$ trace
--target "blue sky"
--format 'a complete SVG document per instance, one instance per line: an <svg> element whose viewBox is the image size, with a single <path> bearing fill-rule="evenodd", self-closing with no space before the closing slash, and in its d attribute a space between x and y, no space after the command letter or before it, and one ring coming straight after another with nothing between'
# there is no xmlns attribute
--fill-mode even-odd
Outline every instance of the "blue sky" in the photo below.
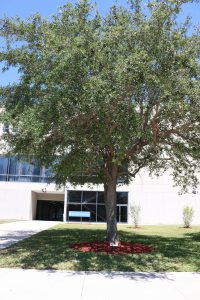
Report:
<svg viewBox="0 0 200 300"><path fill-rule="evenodd" d="M24 18L28 17L31 14L38 12L45 16L49 16L55 13L58 7L64 5L66 2L66 0L0 0L0 18L5 14L8 16L13 16L18 15ZM193 18L194 22L200 22L200 4L190 4L184 5L184 9L183 16L190 14ZM105 14L108 10L110 6L116 2L115 0L91 0L92 4L96 2L101 13ZM127 0L117 0L118 4L123 5L123 6L127 5ZM75 0L71 0L72 3L76 2Z"/></svg>
<svg viewBox="0 0 200 300"><path fill-rule="evenodd" d="M28 18L31 15L38 12L43 16L49 17L57 11L58 7L64 5L66 2L66 0L0 0L0 19L4 16L11 17L17 15L24 19ZM192 3L194 4L187 4L183 6L183 11L180 16L180 20L183 20L187 15L191 16L194 24L200 24L200 3L198 4ZM91 2L95 3L96 2L98 6L99 10L101 14L106 14L110 6L116 2L115 0L92 0ZM17 79L17 75L14 69L0 75L0 85L4 85ZM127 5L127 0L118 0L117 3L123 6ZM75 0L71 0L72 3L76 2Z"/></svg>

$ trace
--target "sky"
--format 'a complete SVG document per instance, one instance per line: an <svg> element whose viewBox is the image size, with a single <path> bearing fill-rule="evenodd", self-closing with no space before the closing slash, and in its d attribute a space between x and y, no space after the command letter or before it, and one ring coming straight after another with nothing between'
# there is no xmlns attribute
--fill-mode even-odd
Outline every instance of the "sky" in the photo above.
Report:
<svg viewBox="0 0 200 300"><path fill-rule="evenodd" d="M58 11L58 7L63 5L68 1L64 0L0 0L0 18L5 16L12 17L17 15L24 19L28 18L29 16L39 12L42 16L49 17ZM200 24L200 3L194 3L192 4L187 4L183 6L183 11L180 15L180 20L183 21L188 14L192 18L192 22L197 25ZM0 72L0 85L5 85L16 80L18 76L15 69L11 69L11 70L2 74ZM115 0L91 0L92 4L96 2L99 10L101 14L105 15L108 10L110 6L116 2ZM118 0L117 3L123 6L127 6L127 0ZM70 2L75 3L75 0L71 0Z"/></svg>

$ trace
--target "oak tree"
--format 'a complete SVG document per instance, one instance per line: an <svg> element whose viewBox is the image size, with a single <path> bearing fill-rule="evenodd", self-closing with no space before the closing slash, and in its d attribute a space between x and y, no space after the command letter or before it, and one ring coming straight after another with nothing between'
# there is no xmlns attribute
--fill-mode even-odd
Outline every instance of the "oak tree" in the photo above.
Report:
<svg viewBox="0 0 200 300"><path fill-rule="evenodd" d="M179 0L149 1L147 6L143 7L142 1L129 1L129 8L124 8L116 5L112 6L106 16L102 16L87 0L82 0L73 5L67 2L55 15L48 19L37 14L26 20L18 18L4 18L0 20L0 35L6 42L0 51L0 61L4 63L3 72L12 67L17 68L20 76L19 81L0 88L0 98L3 109L2 120L10 125L10 130L4 137L12 152L23 157L34 157L43 165L52 166L55 182L62 185L67 181L75 183L104 183L107 224L107 240L114 243L118 240L116 214L116 187L119 182L127 183L144 167L151 173L159 174L168 169L171 170L176 184L186 189L190 184L194 189L198 183L196 173L199 169L200 153L200 86L199 82L200 70L199 60L200 48L199 28L188 33L189 23L188 19L182 24L177 20L183 4L190 1Z"/></svg>

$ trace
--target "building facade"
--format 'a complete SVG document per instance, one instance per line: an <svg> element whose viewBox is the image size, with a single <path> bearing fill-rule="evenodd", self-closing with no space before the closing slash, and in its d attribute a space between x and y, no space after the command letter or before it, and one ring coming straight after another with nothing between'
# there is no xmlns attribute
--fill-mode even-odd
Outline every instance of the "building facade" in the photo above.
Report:
<svg viewBox="0 0 200 300"><path fill-rule="evenodd" d="M106 217L103 196L103 185L95 185L88 187L87 185L74 187L68 183L65 188L58 190L54 184L49 184L48 180L51 170L38 166L35 162L29 163L20 161L15 157L10 157L0 156L0 219L35 220L56 220L70 222L81 222L104 223ZM182 224L182 213L183 207L187 205L193 207L195 212L194 217L193 224L200 224L200 192L194 195L190 194L178 195L179 189L173 187L173 183L170 177L167 173L159 178L152 178L144 171L138 174L133 182L128 185L119 186L117 190L117 215L118 223L127 224L132 224L131 212L131 206L138 203L141 207L141 224Z"/></svg>

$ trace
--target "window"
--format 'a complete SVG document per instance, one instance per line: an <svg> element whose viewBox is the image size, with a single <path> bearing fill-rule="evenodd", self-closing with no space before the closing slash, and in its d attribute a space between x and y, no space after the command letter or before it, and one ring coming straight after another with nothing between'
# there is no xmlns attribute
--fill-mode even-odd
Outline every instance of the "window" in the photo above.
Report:
<svg viewBox="0 0 200 300"><path fill-rule="evenodd" d="M1 175L4 174L6 175L8 171L8 158L6 157L0 157L0 173Z"/></svg>
<svg viewBox="0 0 200 300"><path fill-rule="evenodd" d="M117 204L127 204L128 202L127 192L117 192Z"/></svg>
<svg viewBox="0 0 200 300"><path fill-rule="evenodd" d="M8 157L0 156L0 181L8 181L29 182L48 182L48 177L50 177L52 173L51 172L50 168L46 169L48 168L41 167L35 162L28 163L20 160L16 157Z"/></svg>
<svg viewBox="0 0 200 300"><path fill-rule="evenodd" d="M81 203L82 193L81 191L68 191L68 202L71 203Z"/></svg>
<svg viewBox="0 0 200 300"><path fill-rule="evenodd" d="M82 203L86 204L87 203L92 203L96 204L96 199L97 193L95 192L89 192L91 191L87 192L88 191L84 192L83 191Z"/></svg>
<svg viewBox="0 0 200 300"><path fill-rule="evenodd" d="M106 222L106 213L104 201L104 192L88 191L68 191L68 202L67 213L68 211L67 219L68 221L95 222ZM128 192L117 192L117 221L122 223L126 223L127 221ZM84 212L88 212L90 217L84 217Z"/></svg>

